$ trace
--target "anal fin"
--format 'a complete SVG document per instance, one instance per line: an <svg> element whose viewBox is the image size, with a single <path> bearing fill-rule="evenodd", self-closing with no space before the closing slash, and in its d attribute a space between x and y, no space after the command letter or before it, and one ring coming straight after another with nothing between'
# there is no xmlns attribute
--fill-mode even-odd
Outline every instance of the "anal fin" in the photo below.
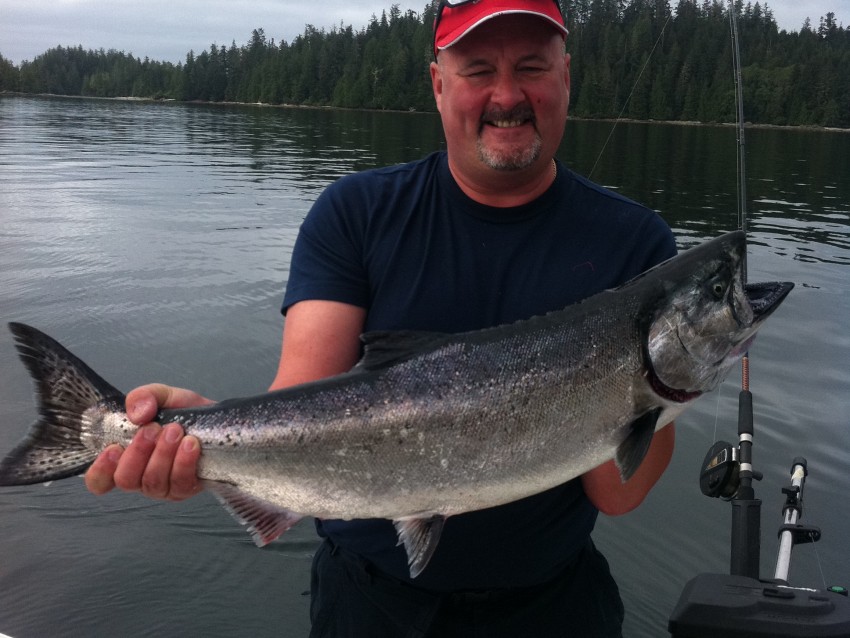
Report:
<svg viewBox="0 0 850 638"><path fill-rule="evenodd" d="M644 458L650 446L654 434L657 421L662 410L659 406L635 419L630 425L629 433L626 438L616 449L615 462L620 472L621 480L625 482L634 475Z"/></svg>
<svg viewBox="0 0 850 638"><path fill-rule="evenodd" d="M247 526L247 530L251 535L254 542L258 547L263 547L274 540L301 520L302 515L290 511L246 493L232 485L216 481L203 481L204 487L215 495L224 507L243 525Z"/></svg>
<svg viewBox="0 0 850 638"><path fill-rule="evenodd" d="M402 519L392 521L399 535L399 544L403 544L407 554L411 579L417 577L425 568L433 555L440 538L446 520L444 516L436 514Z"/></svg>

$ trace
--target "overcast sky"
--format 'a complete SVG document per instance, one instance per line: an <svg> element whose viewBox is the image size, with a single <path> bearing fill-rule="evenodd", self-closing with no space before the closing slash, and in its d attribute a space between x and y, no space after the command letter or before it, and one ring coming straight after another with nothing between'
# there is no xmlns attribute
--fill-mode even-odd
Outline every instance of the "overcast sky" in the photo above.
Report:
<svg viewBox="0 0 850 638"><path fill-rule="evenodd" d="M213 44L229 46L233 40L239 47L249 41L253 28L263 28L267 37L290 42L310 24L317 28L329 29L340 24L358 29L366 25L373 14L378 15L397 3L403 12L410 10L422 12L428 0L409 1L331 0L256 0L248 2L236 0L0 0L0 53L15 64L32 59L52 47L81 45L86 49L114 49L130 53L140 58L177 62L184 61L188 50L198 53ZM820 17L832 10L840 24L850 27L850 0L773 0L768 3L780 28L798 32L807 16L816 29Z"/></svg>

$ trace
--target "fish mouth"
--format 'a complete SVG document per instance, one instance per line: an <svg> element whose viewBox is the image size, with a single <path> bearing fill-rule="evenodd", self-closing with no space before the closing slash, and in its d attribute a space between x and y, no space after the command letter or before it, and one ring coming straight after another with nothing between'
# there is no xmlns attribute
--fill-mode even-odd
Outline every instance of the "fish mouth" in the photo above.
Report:
<svg viewBox="0 0 850 638"><path fill-rule="evenodd" d="M746 297L754 315L753 320L754 324L762 321L775 311L794 287L794 283L790 282L761 282L763 283L746 284L744 288Z"/></svg>

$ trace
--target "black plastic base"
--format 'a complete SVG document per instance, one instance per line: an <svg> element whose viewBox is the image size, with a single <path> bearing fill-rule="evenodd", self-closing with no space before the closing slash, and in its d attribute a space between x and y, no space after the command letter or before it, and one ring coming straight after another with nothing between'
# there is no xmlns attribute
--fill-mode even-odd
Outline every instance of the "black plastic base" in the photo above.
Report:
<svg viewBox="0 0 850 638"><path fill-rule="evenodd" d="M850 638L850 598L828 591L781 586L746 577L720 574L701 574L687 584L669 620L668 628L673 638L786 638Z"/></svg>

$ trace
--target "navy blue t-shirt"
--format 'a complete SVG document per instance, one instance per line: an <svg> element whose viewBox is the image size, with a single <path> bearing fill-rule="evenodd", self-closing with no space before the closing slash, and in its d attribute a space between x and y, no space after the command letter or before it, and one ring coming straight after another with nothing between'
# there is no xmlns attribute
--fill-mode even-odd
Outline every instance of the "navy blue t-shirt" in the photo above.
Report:
<svg viewBox="0 0 850 638"><path fill-rule="evenodd" d="M303 223L294 250L282 311L302 300L318 299L345 302L367 309L365 330L407 329L458 332L484 328L550 312L620 284L675 254L675 241L669 228L656 213L573 173L559 163L555 183L536 200L520 207L498 208L483 206L466 196L452 178L444 151L415 162L348 175L331 185L320 195ZM585 545L598 515L576 479L546 492L505 505L448 518L434 557L413 584L440 591L528 586L553 578ZM406 557L388 520L318 521L318 532L398 578L409 581Z"/></svg>

